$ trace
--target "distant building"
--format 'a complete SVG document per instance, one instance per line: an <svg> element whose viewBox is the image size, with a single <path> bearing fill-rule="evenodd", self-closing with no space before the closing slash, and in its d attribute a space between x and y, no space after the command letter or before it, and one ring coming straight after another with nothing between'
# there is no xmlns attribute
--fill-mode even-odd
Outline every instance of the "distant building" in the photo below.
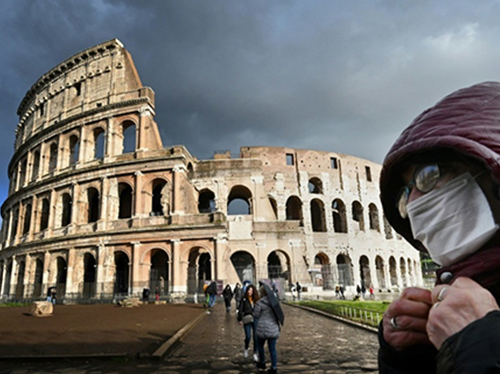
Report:
<svg viewBox="0 0 500 374"><path fill-rule="evenodd" d="M231 283L271 278L286 286L297 281L307 289L332 295L336 284L343 284L351 291L359 284L374 285L376 289L391 290L422 283L418 252L395 234L383 216L379 200L378 181L380 165L360 158L329 152L276 147L243 147L239 158L232 159L228 152L217 153L212 160L197 160L182 145L164 148L155 120L154 93L151 88L143 87L131 57L116 38L72 56L42 76L27 93L18 109L20 121L16 131L15 151L9 165L10 192L2 207L3 224L0 257L0 292L4 299L43 298L49 287L57 287L57 300L106 299L132 294L140 295L145 287L164 296L181 298L200 291L205 280L216 279Z"/></svg>

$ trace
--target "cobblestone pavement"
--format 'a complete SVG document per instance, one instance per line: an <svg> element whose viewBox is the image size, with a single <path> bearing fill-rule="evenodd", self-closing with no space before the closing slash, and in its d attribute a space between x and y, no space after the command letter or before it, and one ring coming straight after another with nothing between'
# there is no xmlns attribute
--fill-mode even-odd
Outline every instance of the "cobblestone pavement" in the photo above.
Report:
<svg viewBox="0 0 500 374"><path fill-rule="evenodd" d="M130 373L145 374L225 374L256 373L252 358L243 358L243 329L236 321L234 309L230 314L226 313L222 305L217 304L211 314L205 316L164 359L156 361L144 360L62 360L55 362L11 363L0 362L0 374L12 374L65 373L92 374ZM377 373L376 357L378 344L376 334L306 311L291 306L283 305L286 321L277 345L278 357L278 372L283 373L345 374L366 373ZM268 351L266 357L269 363Z"/></svg>

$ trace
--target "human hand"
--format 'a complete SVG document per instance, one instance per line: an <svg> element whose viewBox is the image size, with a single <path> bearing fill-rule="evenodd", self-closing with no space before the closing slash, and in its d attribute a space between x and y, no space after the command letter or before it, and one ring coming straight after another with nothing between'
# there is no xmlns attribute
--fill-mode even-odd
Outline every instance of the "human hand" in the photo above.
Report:
<svg viewBox="0 0 500 374"><path fill-rule="evenodd" d="M384 314L383 319L383 336L385 341L393 348L397 350L402 350L416 344L430 344L427 334L426 327L428 315L430 309L432 305L431 291L414 287L409 287L404 290L399 298L392 302Z"/></svg>
<svg viewBox="0 0 500 374"><path fill-rule="evenodd" d="M430 311L426 329L430 340L435 347L439 349L447 338L461 330L472 322L485 316L488 312L499 309L497 302L491 293L470 278L460 277L455 280L452 285L442 285L436 286L432 292L432 300L434 304Z"/></svg>

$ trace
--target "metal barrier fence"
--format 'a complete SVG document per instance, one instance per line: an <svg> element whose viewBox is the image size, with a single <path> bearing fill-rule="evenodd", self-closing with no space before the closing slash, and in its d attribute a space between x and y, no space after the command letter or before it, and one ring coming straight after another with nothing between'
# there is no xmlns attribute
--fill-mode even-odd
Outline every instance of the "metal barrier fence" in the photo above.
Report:
<svg viewBox="0 0 500 374"><path fill-rule="evenodd" d="M370 326L377 327L382 319L383 313L381 312L373 311L361 308L346 306L342 306L340 309L340 316L358 322L365 324Z"/></svg>

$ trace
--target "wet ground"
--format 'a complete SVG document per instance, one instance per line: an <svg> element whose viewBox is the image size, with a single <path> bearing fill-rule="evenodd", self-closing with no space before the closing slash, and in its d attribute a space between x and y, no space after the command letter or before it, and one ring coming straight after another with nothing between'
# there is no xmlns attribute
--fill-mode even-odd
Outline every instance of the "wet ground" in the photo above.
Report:
<svg viewBox="0 0 500 374"><path fill-rule="evenodd" d="M117 357L109 359L65 359L28 361L24 360L10 361L0 361L0 373L19 374L51 373L108 374L112 373L165 374L183 373L190 374L208 374L215 373L232 374L257 372L252 358L243 358L243 328L237 324L234 309L229 315L221 304L217 304L211 314L206 314L165 357L157 360L141 358ZM286 317L285 324L277 344L278 358L278 370L282 373L298 373L333 374L377 373L376 359L377 351L377 339L376 334L341 322L290 306L283 305Z"/></svg>

